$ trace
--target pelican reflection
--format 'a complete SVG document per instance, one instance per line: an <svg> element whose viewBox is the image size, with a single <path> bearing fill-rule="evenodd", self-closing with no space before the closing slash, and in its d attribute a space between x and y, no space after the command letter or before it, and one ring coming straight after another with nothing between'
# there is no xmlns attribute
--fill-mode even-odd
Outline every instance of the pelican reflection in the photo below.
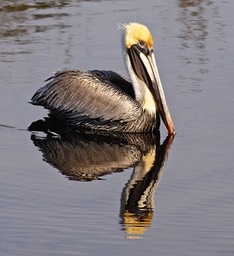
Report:
<svg viewBox="0 0 234 256"><path fill-rule="evenodd" d="M162 173L163 168L168 158L169 153L174 137L169 134L164 142L160 145L160 133L153 134L147 133L136 134L116 133L106 134L108 133L80 133L65 129L71 129L54 123L49 117L44 120L40 120L32 123L29 129L32 133L31 138L35 146L39 148L43 155L43 160L59 170L60 172L71 180L86 181L101 179L104 175L122 171L132 166L133 170L131 177L123 189L121 197L120 217L121 219L120 223L128 238L139 238L151 224L153 218L154 206L154 195ZM38 131L46 132L43 137L39 135ZM61 130L53 130L59 126Z"/></svg>
<svg viewBox="0 0 234 256"><path fill-rule="evenodd" d="M152 148L142 156L141 160L138 163L134 168L132 175L130 179L124 188L122 193L121 202L121 212L120 210L121 223L126 233L128 238L139 238L151 224L153 218L153 214L155 206L155 200L154 199L155 191L159 183L161 175L168 158L169 153L173 140L173 136L168 136L165 140L161 146L157 140L156 147Z"/></svg>

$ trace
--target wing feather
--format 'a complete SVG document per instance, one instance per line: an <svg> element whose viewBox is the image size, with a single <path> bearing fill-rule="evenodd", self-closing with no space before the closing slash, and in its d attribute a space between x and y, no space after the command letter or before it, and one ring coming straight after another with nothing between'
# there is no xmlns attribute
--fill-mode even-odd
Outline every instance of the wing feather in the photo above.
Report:
<svg viewBox="0 0 234 256"><path fill-rule="evenodd" d="M32 104L36 105L40 105L59 115L73 125L78 125L82 123L93 122L97 122L103 124L119 122L125 123L134 121L139 118L142 113L140 105L134 98L134 93L131 83L120 76L116 73L111 71L83 71L73 70L71 71L64 71L55 73L55 75L47 79L48 83L37 91L32 98Z"/></svg>

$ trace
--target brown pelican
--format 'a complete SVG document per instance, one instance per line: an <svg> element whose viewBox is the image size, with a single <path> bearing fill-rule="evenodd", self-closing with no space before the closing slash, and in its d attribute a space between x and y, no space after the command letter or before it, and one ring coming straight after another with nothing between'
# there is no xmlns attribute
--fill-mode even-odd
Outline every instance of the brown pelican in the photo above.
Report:
<svg viewBox="0 0 234 256"><path fill-rule="evenodd" d="M136 23L124 24L123 47L127 68L132 82L112 71L95 70L87 71L74 70L57 72L53 76L46 80L48 83L37 91L32 98L32 104L43 106L50 111L52 115L59 119L63 120L69 125L73 126L78 129L105 131L128 132L136 133L141 132L151 132L159 128L161 117L167 129L169 134L175 134L175 130L167 104L157 67L154 55L153 46L153 40L150 31L146 26Z"/></svg>

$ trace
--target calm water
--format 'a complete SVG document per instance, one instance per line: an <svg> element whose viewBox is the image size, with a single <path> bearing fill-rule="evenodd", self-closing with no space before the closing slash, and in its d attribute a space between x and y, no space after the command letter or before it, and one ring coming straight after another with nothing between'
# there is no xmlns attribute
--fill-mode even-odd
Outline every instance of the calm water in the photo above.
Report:
<svg viewBox="0 0 234 256"><path fill-rule="evenodd" d="M216 0L116 1L2 1L0 5L0 139L0 255L180 255L234 255L234 167L233 163L234 143L233 127L234 123L233 107L234 103L233 70L234 54L233 13L234 3L230 0ZM60 137L54 135L46 139L44 133L31 133L27 129L31 123L46 116L47 110L28 104L32 95L54 71L68 68L87 69L110 69L126 75L120 47L120 33L117 29L117 24L136 20L149 26L155 39L155 51L159 70L177 132L174 142L166 137L166 130L162 127L161 138L115 138L111 140L104 138L81 138L76 133Z"/></svg>

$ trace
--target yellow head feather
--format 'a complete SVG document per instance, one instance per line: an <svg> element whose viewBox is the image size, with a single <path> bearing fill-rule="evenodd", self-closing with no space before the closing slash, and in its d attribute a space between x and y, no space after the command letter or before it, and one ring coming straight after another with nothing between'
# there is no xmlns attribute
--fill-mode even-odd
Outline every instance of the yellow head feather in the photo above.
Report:
<svg viewBox="0 0 234 256"><path fill-rule="evenodd" d="M149 30L147 27L141 24L137 23L130 23L124 25L125 31L125 46L127 49L131 47L134 43L135 44L139 43L139 41L144 41L147 45L149 49L152 49L153 45L153 39Z"/></svg>

